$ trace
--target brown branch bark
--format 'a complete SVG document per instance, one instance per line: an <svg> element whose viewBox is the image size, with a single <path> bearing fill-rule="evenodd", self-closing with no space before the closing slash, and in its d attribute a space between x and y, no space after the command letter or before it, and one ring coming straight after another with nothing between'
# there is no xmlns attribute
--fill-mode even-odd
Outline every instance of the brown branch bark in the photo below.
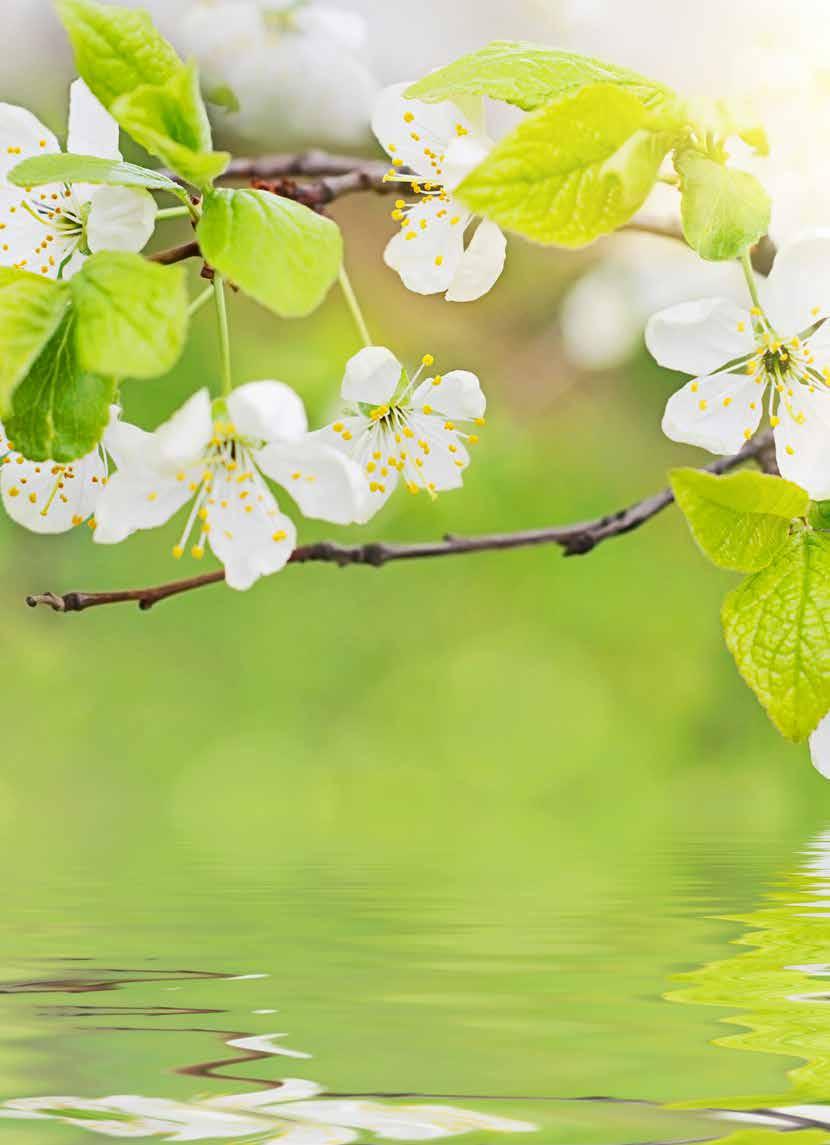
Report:
<svg viewBox="0 0 830 1145"><path fill-rule="evenodd" d="M626 508L594 520L569 525L471 537L447 536L443 540L410 544L378 542L349 546L323 541L297 548L288 563L301 564L313 562L334 564L338 566L363 565L379 568L394 562L487 552L503 551L549 545L559 546L567 557L587 555L606 540L634 531L658 515L675 500L671 489L667 488ZM26 603L33 608L44 606L61 613L80 612L110 604L133 603L145 612L161 601L224 581L224 573L221 569L190 578L147 588L96 593L73 592L63 595L48 592L27 597ZM728 473L748 461L762 457L772 435L767 432L758 436L734 456L719 459L704 469L717 476Z"/></svg>

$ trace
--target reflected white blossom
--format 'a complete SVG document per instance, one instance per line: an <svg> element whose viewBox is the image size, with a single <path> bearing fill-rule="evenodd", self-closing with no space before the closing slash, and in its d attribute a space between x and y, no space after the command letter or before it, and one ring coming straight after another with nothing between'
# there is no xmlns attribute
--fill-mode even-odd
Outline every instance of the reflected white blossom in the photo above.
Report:
<svg viewBox="0 0 830 1145"><path fill-rule="evenodd" d="M273 1089L190 1102L123 1094L93 1100L66 1096L14 1099L0 1107L0 1119L57 1121L109 1137L154 1137L169 1141L251 1138L262 1145L345 1145L363 1140L365 1132L385 1140L408 1141L434 1140L475 1132L511 1133L536 1131L536 1125L449 1106L402 1104L346 1098L326 1098L315 1083L302 1079L287 1079Z"/></svg>

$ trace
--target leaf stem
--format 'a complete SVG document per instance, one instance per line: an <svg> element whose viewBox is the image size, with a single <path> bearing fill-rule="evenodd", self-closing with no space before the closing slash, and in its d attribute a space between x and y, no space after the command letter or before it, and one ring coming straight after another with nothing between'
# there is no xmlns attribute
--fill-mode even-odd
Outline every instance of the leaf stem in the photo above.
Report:
<svg viewBox="0 0 830 1145"><path fill-rule="evenodd" d="M741 259L741 264L754 306L762 311L763 309L760 297L749 250L748 249L743 252Z"/></svg>
<svg viewBox="0 0 830 1145"><path fill-rule="evenodd" d="M341 264L339 275L339 281L347 304L364 345L369 348L373 343L355 293L345 268L345 264Z"/></svg>
<svg viewBox="0 0 830 1145"><path fill-rule="evenodd" d="M188 309L188 314L191 318L201 310L211 299L214 293L214 288L211 284L191 302Z"/></svg>
<svg viewBox="0 0 830 1145"><path fill-rule="evenodd" d="M156 221L162 221L169 220L191 216L191 209L187 206L180 207L174 207L159 209L156 214Z"/></svg>
<svg viewBox="0 0 830 1145"><path fill-rule="evenodd" d="M230 340L227 305L225 293L224 280L219 274L215 274L212 289L215 298L220 346L222 376L222 396L228 396L232 389L232 378Z"/></svg>

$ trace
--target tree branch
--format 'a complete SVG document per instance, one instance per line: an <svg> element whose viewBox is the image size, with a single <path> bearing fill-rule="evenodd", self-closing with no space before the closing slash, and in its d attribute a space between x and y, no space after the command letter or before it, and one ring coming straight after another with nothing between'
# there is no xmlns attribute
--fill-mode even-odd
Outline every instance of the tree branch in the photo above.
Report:
<svg viewBox="0 0 830 1145"><path fill-rule="evenodd" d="M394 562L553 545L559 546L567 557L587 555L606 540L634 531L658 515L675 500L671 489L667 488L626 508L592 521L517 532L466 537L448 536L439 541L409 544L378 542L349 546L323 541L297 548L288 563L301 564L313 562L334 564L338 566L363 565L379 568ZM195 577L148 588L97 593L71 592L62 596L51 592L27 597L26 602L30 607L47 606L57 613L80 612L110 604L133 603L145 612L162 601L225 580L221 569ZM715 475L726 474L748 461L761 458L769 446L771 434L768 430L750 442L736 455L716 460L704 470Z"/></svg>

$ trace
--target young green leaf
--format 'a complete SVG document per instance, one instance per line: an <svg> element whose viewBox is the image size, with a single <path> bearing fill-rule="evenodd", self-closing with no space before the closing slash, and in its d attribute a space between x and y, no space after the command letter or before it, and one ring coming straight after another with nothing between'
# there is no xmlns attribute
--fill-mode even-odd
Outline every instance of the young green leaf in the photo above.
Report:
<svg viewBox="0 0 830 1145"><path fill-rule="evenodd" d="M163 85L145 85L119 97L111 106L111 112L121 126L133 139L186 180L203 189L225 170L230 160L229 153L212 151L211 129L200 91L198 73L193 64L180 69Z"/></svg>
<svg viewBox="0 0 830 1145"><path fill-rule="evenodd" d="M180 267L162 267L131 253L102 252L92 256L70 282L76 317L74 330L77 359L82 370L115 377L152 378L168 372L177 362L184 347L188 324L187 296L184 270Z"/></svg>
<svg viewBox="0 0 830 1145"><path fill-rule="evenodd" d="M818 530L826 532L830 531L830 501L824 501L811 503L809 516L809 520L812 527Z"/></svg>
<svg viewBox="0 0 830 1145"><path fill-rule="evenodd" d="M13 395L11 414L5 422L5 428L17 451L32 461L52 460L62 463L74 461L88 454L101 439L109 418L109 408L115 394L115 381L82 370L77 362L74 335L75 318L69 310Z"/></svg>
<svg viewBox="0 0 830 1145"><path fill-rule="evenodd" d="M629 91L647 107L656 107L675 98L668 89L633 72L595 59L526 42L494 41L483 48L431 73L408 88L405 97L429 102L439 102L474 95L483 95L512 104L526 111L532 111L550 103L566 92L599 82L615 84Z"/></svg>
<svg viewBox="0 0 830 1145"><path fill-rule="evenodd" d="M160 172L129 163L89 156L59 153L53 153L24 160L13 168L7 175L9 182L18 187L33 187L56 183L70 184L79 182L97 185L121 186L167 192L176 196L184 202L188 202L187 193L181 186Z"/></svg>
<svg viewBox="0 0 830 1145"><path fill-rule="evenodd" d="M681 180L682 199L681 211L684 234L688 243L703 259L711 261L731 260L739 257L768 231L771 214L771 202L765 190L755 177L748 173L724 166L697 152L689 150L681 153L675 158L675 165Z"/></svg>
<svg viewBox="0 0 830 1145"><path fill-rule="evenodd" d="M632 92L607 84L595 84L566 94L549 106L526 117L459 186L457 194L470 210L533 240L569 247L581 247L623 225L642 205L655 184L660 165L672 142L676 125L670 117L650 114Z"/></svg>
<svg viewBox="0 0 830 1145"><path fill-rule="evenodd" d="M802 531L792 536L767 567L748 578L725 599L722 614L726 642L743 677L757 696L776 726L786 738L801 742L811 734L830 708L830 538L816 532Z"/></svg>
<svg viewBox="0 0 830 1145"><path fill-rule="evenodd" d="M69 291L66 285L21 270L2 267L0 271L0 414L5 416L15 390L58 327L69 305Z"/></svg>
<svg viewBox="0 0 830 1145"><path fill-rule="evenodd" d="M696 469L677 469L671 475L671 482L677 503L686 517L696 541L704 553L719 567L744 572L755 572L765 567L788 540L792 519L805 517L809 507L809 496L797 486L780 478L747 471L720 478Z"/></svg>
<svg viewBox="0 0 830 1145"><path fill-rule="evenodd" d="M92 0L56 0L56 7L73 47L78 72L105 107L109 108L116 99L140 86L164 84L181 69L182 63L172 46L157 32L148 13L144 10L97 3Z"/></svg>
<svg viewBox="0 0 830 1145"><path fill-rule="evenodd" d="M222 189L207 195L197 233L203 254L208 263L252 297L282 317L301 317L310 313L319 305L338 276L342 260L342 237L336 224L300 204L265 191Z"/></svg>

